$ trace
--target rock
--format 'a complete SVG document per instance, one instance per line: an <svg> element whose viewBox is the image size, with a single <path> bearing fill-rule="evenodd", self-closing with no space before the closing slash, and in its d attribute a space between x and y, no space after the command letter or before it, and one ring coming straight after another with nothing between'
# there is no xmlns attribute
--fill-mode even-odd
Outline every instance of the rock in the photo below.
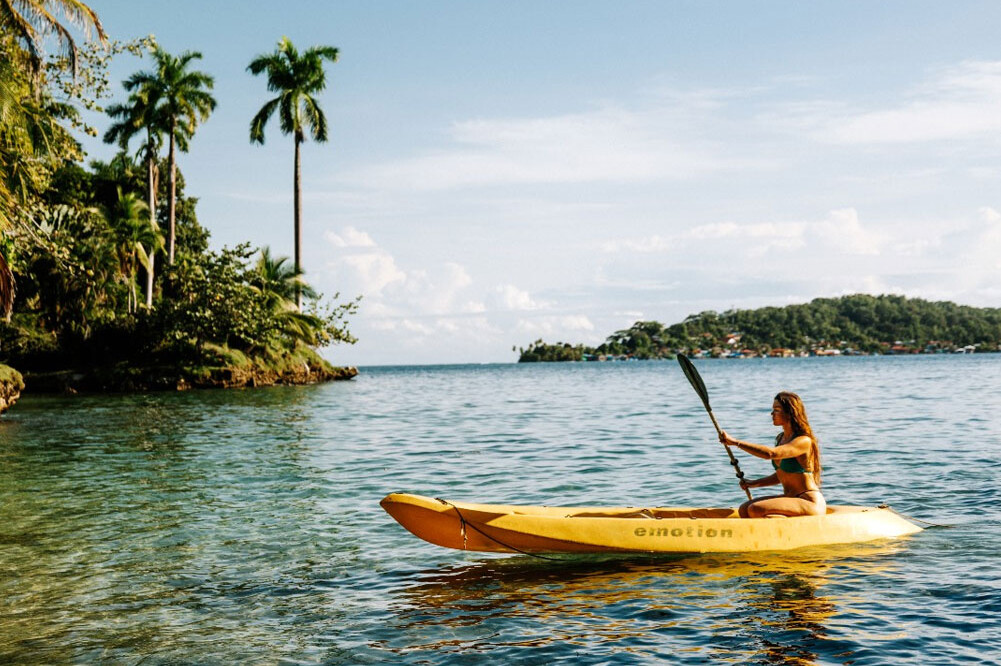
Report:
<svg viewBox="0 0 1001 666"><path fill-rule="evenodd" d="M0 413L4 412L14 405L19 398L24 387L24 383L23 376L16 370L5 365L0 364Z"/></svg>
<svg viewBox="0 0 1001 666"><path fill-rule="evenodd" d="M185 391L197 388L234 388L313 384L341 380L350 380L359 373L356 367L335 367L322 360L317 361L290 363L282 369L264 368L255 365L188 368L169 365L140 367L123 364L95 368L85 371L74 370L40 373L30 373L24 378L17 372L20 387L16 392L18 397L26 382L29 391L43 393L110 392Z"/></svg>

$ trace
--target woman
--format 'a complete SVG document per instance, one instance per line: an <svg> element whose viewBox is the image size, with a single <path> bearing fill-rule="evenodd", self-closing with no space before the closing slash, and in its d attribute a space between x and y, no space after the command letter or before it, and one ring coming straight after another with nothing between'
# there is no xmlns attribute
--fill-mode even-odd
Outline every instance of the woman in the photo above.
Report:
<svg viewBox="0 0 1001 666"><path fill-rule="evenodd" d="M776 516L822 515L826 513L826 502L820 490L821 465L819 448L808 421L803 402L797 394L782 391L774 399L771 412L773 424L784 429L777 437L775 446L768 446L737 440L722 430L719 437L722 444L735 447L757 457L771 460L776 472L772 475L751 481L741 480L741 488L751 488L781 484L783 488L783 494L750 500L739 507L740 516L753 518Z"/></svg>

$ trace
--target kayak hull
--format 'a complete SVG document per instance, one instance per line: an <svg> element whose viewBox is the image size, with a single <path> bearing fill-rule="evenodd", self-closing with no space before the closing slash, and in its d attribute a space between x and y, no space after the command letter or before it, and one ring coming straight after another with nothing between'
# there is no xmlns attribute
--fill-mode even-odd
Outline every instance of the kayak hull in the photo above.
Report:
<svg viewBox="0 0 1001 666"><path fill-rule="evenodd" d="M827 515L784 518L741 519L734 508L711 508L553 507L482 504L449 501L402 493L394 493L385 497L380 504L401 525L416 536L435 545L467 551L513 553L709 553L771 551L895 538L915 533L922 530L891 510L883 507L840 506L828 507Z"/></svg>

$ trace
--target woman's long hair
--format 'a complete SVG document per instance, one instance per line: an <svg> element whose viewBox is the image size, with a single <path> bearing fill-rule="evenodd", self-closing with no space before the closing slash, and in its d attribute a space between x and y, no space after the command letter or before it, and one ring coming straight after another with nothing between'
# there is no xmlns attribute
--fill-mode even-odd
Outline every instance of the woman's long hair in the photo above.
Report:
<svg viewBox="0 0 1001 666"><path fill-rule="evenodd" d="M795 436L808 436L812 442L811 463L814 479L819 487L821 483L821 475L822 467L818 442L809 423L802 399L795 393L783 391L776 395L775 399L780 405L790 420L792 429Z"/></svg>

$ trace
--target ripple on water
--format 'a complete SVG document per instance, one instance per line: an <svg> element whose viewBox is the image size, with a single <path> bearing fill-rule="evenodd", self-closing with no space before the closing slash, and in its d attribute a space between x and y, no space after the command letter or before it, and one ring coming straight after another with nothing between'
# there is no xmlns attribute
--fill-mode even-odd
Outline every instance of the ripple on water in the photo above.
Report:
<svg viewBox="0 0 1001 666"><path fill-rule="evenodd" d="M557 562L447 551L419 541L389 519L377 505L383 494L401 490L467 500L556 504L733 505L743 498L700 402L673 363L372 369L351 382L317 387L139 396L26 397L0 426L0 663L206 663L415 664L504 663L703 664L716 662L774 664L997 663L1001 585L998 578L1001 427L990 416L1001 409L998 357L939 359L816 359L699 365L721 424L740 437L767 443L773 435L766 413L776 390L790 387L802 394L825 451L825 490L832 502L871 505L886 501L907 515L950 525L891 543L754 556L574 558ZM768 474L768 462L741 458L749 476Z"/></svg>

